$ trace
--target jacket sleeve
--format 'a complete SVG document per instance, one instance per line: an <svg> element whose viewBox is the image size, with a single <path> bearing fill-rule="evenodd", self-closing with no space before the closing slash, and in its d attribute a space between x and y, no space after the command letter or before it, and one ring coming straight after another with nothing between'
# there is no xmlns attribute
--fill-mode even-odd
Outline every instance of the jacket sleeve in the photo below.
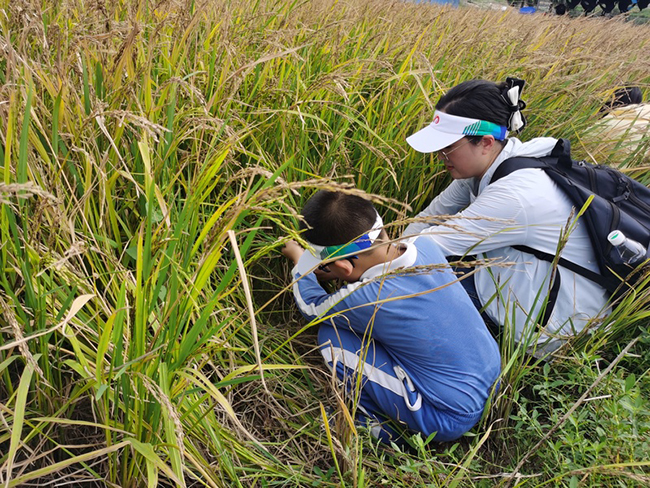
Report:
<svg viewBox="0 0 650 488"><path fill-rule="evenodd" d="M292 276L294 280L293 289L294 297L300 311L309 321L332 315L335 323L349 325L350 316L359 314L358 310L354 311L350 309L349 298L353 291L362 286L362 282L351 283L330 294L325 291L318 282L314 273L306 265L302 257L292 271Z"/></svg>
<svg viewBox="0 0 650 488"><path fill-rule="evenodd" d="M418 234L428 228L439 223L438 217L442 215L454 215L469 205L470 201L470 191L469 187L470 183L468 180L455 180L431 202L429 206L422 211L415 217L416 221L408 225L403 234L404 237L411 237Z"/></svg>
<svg viewBox="0 0 650 488"><path fill-rule="evenodd" d="M526 243L528 225L525 208L517 192L511 191L514 184L509 176L491 185L482 192L472 204L444 224L426 228L421 234L431 237L442 249L446 256L472 254L485 252L513 245Z"/></svg>

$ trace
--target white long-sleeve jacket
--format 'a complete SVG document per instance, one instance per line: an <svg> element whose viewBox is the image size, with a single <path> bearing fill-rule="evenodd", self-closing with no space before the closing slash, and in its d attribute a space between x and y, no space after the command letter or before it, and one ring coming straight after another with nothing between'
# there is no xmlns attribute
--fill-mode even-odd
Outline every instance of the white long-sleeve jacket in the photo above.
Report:
<svg viewBox="0 0 650 488"><path fill-rule="evenodd" d="M524 143L512 137L481 180L474 178L453 181L418 217L429 221L412 223L405 230L404 237L420 233L428 235L439 244L447 256L475 254L491 259L497 259L510 265L481 267L474 275L477 293L489 316L497 323L508 327L514 324L515 339L533 345L528 338L535 333L543 301L548 293L552 264L509 246L523 245L555 255L560 237L572 212L572 203L547 175L541 169L524 169L516 171L488 185L495 170L505 159L515 156L540 157L549 155L556 142L554 138L538 138ZM597 284L564 268L559 267L560 288L553 312L538 341L539 345L548 342L544 350L551 350L561 342L562 337L573 335L584 328L589 319L603 314L609 297L607 292ZM562 252L561 257L597 272L594 254L586 229L578 223ZM440 225L439 215L456 215L445 224Z"/></svg>

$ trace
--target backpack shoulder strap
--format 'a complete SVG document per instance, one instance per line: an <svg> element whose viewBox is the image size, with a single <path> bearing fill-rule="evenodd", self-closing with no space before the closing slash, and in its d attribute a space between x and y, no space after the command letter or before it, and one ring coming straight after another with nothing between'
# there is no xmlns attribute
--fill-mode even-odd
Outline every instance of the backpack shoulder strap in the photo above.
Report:
<svg viewBox="0 0 650 488"><path fill-rule="evenodd" d="M505 160L497 167L490 180L490 184L520 169L533 168L538 168L542 169L548 166L542 159L526 157L513 157Z"/></svg>
<svg viewBox="0 0 650 488"><path fill-rule="evenodd" d="M551 158L557 158L558 161L557 166L561 169L565 171L570 170L573 164L570 151L571 149L570 140L562 138L558 140L552 151L550 155Z"/></svg>
<svg viewBox="0 0 650 488"><path fill-rule="evenodd" d="M570 153L570 141L567 139L559 139L549 155L544 158L522 157L514 157L504 160L495 171L490 181L492 183L504 177L517 170L527 168L535 168L544 169L553 166L552 160L557 160L557 167L567 172L573 165Z"/></svg>
<svg viewBox="0 0 650 488"><path fill-rule="evenodd" d="M603 288L611 292L611 285L606 278L599 274L570 261L560 257L558 261L558 265L576 273L594 282ZM512 247L522 252L534 255L538 259L552 263L555 259L554 255L527 246L519 245L513 245Z"/></svg>

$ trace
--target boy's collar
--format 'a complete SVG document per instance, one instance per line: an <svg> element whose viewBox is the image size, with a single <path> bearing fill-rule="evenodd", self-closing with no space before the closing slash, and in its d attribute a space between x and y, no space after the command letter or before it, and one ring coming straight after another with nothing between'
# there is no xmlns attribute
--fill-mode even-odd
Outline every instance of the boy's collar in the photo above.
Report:
<svg viewBox="0 0 650 488"><path fill-rule="evenodd" d="M417 250L412 239L397 242L395 245L404 247L403 253L395 259L378 264L367 269L360 277L358 281L363 281L376 278L391 271L401 268L405 268L413 266L417 257Z"/></svg>

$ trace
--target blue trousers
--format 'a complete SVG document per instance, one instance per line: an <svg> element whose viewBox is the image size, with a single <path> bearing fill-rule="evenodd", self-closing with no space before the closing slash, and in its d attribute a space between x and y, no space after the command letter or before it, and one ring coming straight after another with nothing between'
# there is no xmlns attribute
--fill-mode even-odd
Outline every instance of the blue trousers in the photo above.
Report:
<svg viewBox="0 0 650 488"><path fill-rule="evenodd" d="M320 350L328 366L346 386L347 391L353 395L358 391L358 404L359 410L374 420L382 422L388 419L404 424L408 430L423 433L426 437L435 432L434 441L451 441L457 439L474 426L480 419L482 412L467 414L438 408L421 395L402 366L393 359L382 344L372 339L363 343L356 333L348 328L338 328L324 324L319 329L318 338ZM395 440L395 431L387 425L381 425L385 433L376 436L383 441ZM407 362L409 358L403 358L403 363Z"/></svg>
<svg viewBox="0 0 650 488"><path fill-rule="evenodd" d="M498 342L502 331L502 327L495 323L487 314L483 309L482 311L483 306L480 301L475 283L474 275L468 275L459 281L467 293L475 307L480 313L482 318L491 334ZM460 278L471 271L471 269L455 267L454 271L458 276Z"/></svg>

